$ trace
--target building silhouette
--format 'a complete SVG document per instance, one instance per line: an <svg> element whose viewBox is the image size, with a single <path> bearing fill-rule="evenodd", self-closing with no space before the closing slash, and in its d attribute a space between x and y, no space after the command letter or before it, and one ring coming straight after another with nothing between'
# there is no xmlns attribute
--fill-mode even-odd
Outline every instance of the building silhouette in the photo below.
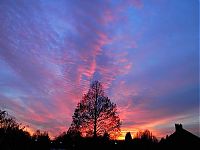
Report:
<svg viewBox="0 0 200 150"><path fill-rule="evenodd" d="M197 136L188 131L183 128L182 124L175 124L175 132L170 135L165 138L167 139L163 139L160 141L161 145L172 147L176 146L177 147L182 147L186 148L186 147L190 148L195 147L199 147L200 145L200 138Z"/></svg>

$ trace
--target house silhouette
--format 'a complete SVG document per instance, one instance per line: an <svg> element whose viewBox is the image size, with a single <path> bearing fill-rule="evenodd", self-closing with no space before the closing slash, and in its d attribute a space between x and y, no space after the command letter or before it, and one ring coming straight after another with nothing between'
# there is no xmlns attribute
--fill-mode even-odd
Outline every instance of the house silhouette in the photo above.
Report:
<svg viewBox="0 0 200 150"><path fill-rule="evenodd" d="M187 148L186 147L190 148L195 147L199 147L200 145L200 139L199 137L184 129L183 128L182 124L175 124L175 132L169 136L166 137L166 139L162 139L160 143L166 146L171 146L169 147L173 146L172 147L174 146L181 147Z"/></svg>

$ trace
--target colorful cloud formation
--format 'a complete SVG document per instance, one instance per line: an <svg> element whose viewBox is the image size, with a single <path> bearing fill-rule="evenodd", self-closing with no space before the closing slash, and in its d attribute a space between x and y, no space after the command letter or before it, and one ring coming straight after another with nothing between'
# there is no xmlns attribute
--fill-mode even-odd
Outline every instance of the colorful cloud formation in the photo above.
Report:
<svg viewBox="0 0 200 150"><path fill-rule="evenodd" d="M48 131L53 138L68 129L72 120L71 117L75 108L83 93L86 92L92 80L100 80L103 84L107 95L117 104L120 117L123 123L121 139L127 131L131 131L133 135L139 130L150 129L158 138L173 132L173 124L180 121L186 129L199 136L199 60L198 44L199 40L198 11L198 1L180 0L175 1L159 0L101 0L61 0L57 1L49 0L36 1L32 0L27 1L1 0L0 5L0 108L5 109L23 123L29 126L29 130L39 129Z"/></svg>

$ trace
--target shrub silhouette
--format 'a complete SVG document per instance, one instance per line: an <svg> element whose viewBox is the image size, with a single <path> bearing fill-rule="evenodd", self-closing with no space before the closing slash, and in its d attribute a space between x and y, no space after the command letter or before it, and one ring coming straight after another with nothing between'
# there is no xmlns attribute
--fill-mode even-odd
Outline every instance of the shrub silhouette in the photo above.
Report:
<svg viewBox="0 0 200 150"><path fill-rule="evenodd" d="M127 142L131 142L132 141L132 137L130 132L127 132L125 136L125 141Z"/></svg>

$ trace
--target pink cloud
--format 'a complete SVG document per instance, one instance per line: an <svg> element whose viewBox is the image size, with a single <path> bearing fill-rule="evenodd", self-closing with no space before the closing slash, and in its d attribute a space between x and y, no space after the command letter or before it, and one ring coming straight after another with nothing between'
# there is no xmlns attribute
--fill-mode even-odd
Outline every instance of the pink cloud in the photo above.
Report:
<svg viewBox="0 0 200 150"><path fill-rule="evenodd" d="M178 89L182 89L193 82L193 78L189 74L184 78L174 78L174 76L181 76L185 69L186 63L183 68L178 68L180 64L170 69L170 72L160 72L164 70L169 70L168 68L162 69L163 62L159 60L157 53L161 54L163 51L155 51L158 47L162 47L162 39L155 40L151 37L149 43L143 43L137 42L144 39L144 34L148 31L146 24L140 28L136 33L131 33L132 29L132 23L127 15L129 8L136 10L140 9L144 7L143 1L139 0L129 0L124 2L112 3L110 0L103 3L99 1L74 3L74 1L62 1L57 3L51 2L42 4L37 2L32 5L28 3L21 4L8 2L0 6L0 15L1 21L0 36L0 80L2 84L0 92L0 104L15 115L19 121L29 124L31 131L37 128L44 130L48 130L52 136L58 135L57 131L61 132L66 130L70 126L72 114L77 103L88 89L91 80L97 79L101 81L105 89L106 94L117 104L121 119L125 123L122 127L123 133L128 130L134 132L143 128L149 128L158 135L162 135L156 129L157 126L161 127L173 118L170 108L164 108L171 101L162 100L163 97L171 94L175 91L180 92ZM177 112L175 118L179 118L181 113ZM173 94L169 99L176 101ZM154 74L150 74L149 70L153 70ZM161 55L164 60L166 53Z"/></svg>

